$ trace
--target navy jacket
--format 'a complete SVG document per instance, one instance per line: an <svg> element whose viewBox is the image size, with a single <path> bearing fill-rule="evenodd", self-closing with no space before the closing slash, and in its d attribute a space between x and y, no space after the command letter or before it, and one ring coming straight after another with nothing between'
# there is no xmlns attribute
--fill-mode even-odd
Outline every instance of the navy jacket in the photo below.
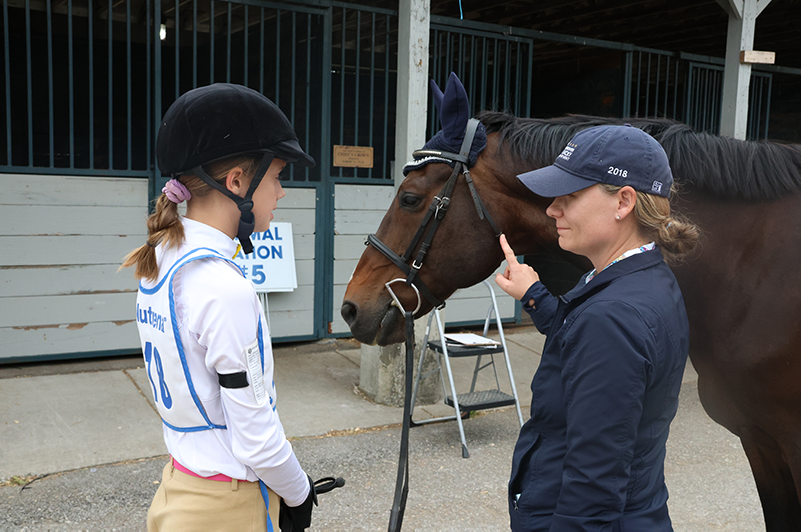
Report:
<svg viewBox="0 0 801 532"><path fill-rule="evenodd" d="M509 492L511 528L517 531L577 531L581 530L640 531L672 530L667 507L668 492L664 482L664 462L669 426L677 410L679 392L688 349L689 328L682 295L673 275L658 248L629 257L607 268L585 285L583 277L574 289L555 299L540 282L533 284L521 301L535 300L535 309L526 307L538 329L547 336L541 362L532 382L531 418L522 428L514 453Z"/></svg>

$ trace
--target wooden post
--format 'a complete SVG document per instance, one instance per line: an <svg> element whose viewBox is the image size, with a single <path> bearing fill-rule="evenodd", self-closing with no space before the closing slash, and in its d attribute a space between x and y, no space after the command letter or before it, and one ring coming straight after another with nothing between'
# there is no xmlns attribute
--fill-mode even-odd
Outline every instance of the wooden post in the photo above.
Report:
<svg viewBox="0 0 801 532"><path fill-rule="evenodd" d="M753 47L756 19L763 9L769 4L771 0L716 0L729 13L722 105L721 127L720 134L742 140L746 138L748 115L749 89L750 85L751 65L740 61L742 51L750 51Z"/></svg>

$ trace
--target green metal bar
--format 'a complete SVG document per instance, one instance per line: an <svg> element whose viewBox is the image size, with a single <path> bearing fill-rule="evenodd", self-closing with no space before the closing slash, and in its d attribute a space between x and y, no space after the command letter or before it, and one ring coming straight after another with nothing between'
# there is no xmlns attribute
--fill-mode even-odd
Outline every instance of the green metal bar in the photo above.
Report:
<svg viewBox="0 0 801 532"><path fill-rule="evenodd" d="M655 107L653 116L657 118L659 103L659 82L661 66L661 56L657 55L656 75L655 84L655 89L656 93L654 99Z"/></svg>
<svg viewBox="0 0 801 532"><path fill-rule="evenodd" d="M430 49L432 50L433 59L430 66L431 72L431 78L436 80L439 84L439 77L440 55L441 50L440 41L440 34L439 30L433 30L433 44ZM428 137L433 136L435 129L436 112L432 103L433 99L433 96L429 95L428 101L429 99L428 107L433 111L428 113ZM389 52L387 49L387 55Z"/></svg>
<svg viewBox="0 0 801 532"><path fill-rule="evenodd" d="M493 101L495 106L500 105L499 92L499 41L496 37L494 40L493 61Z"/></svg>
<svg viewBox="0 0 801 532"><path fill-rule="evenodd" d="M388 107L390 58L390 28L391 20L390 15L386 15L385 46L385 65L384 72L385 76L384 107L384 113L383 122L384 126L383 145L383 151L384 179L390 180L391 175L389 164L388 147L388 137L389 133L388 128Z"/></svg>
<svg viewBox="0 0 801 532"><path fill-rule="evenodd" d="M476 114L475 109L476 102L475 101L475 81L477 76L476 67L477 67L475 59L476 45L476 37L471 35L470 38L470 58L469 69L468 69L470 78L469 83L469 101L471 106L470 113L471 118Z"/></svg>
<svg viewBox="0 0 801 532"><path fill-rule="evenodd" d="M249 61L248 63L249 55L249 8L247 5L243 5L244 13L244 53L243 57L244 67L244 77L243 84L248 87L248 79Z"/></svg>
<svg viewBox="0 0 801 532"><path fill-rule="evenodd" d="M505 83L504 94L504 109L505 111L509 109L510 80L511 66L511 62L510 51L511 41L506 41L504 45L505 49L505 63L504 67L505 73L504 79Z"/></svg>
<svg viewBox="0 0 801 532"><path fill-rule="evenodd" d="M457 52L458 60L458 69L457 76L464 77L463 61L464 55L463 50L464 52L464 34L459 33L458 40L458 48Z"/></svg>
<svg viewBox="0 0 801 532"><path fill-rule="evenodd" d="M445 73L444 80L447 80L450 73L453 69L453 64L451 52L451 47L452 33L448 31L445 35L446 41L445 64ZM443 81L444 86L445 81Z"/></svg>
<svg viewBox="0 0 801 532"><path fill-rule="evenodd" d="M375 44L376 22L376 13L371 13L371 40L370 63L370 107L368 139L371 147L373 144L374 114L373 116L375 89ZM368 169L368 177L373 178L373 169L372 167Z"/></svg>
<svg viewBox="0 0 801 532"><path fill-rule="evenodd" d="M29 162L28 166L33 166L33 110L32 81L32 65L33 61L31 49L31 35L30 12L30 0L25 0L26 35L27 83L27 97L28 139L28 156Z"/></svg>
<svg viewBox="0 0 801 532"><path fill-rule="evenodd" d="M113 0L108 0L108 11L107 15L108 21L108 169L112 171L113 167L114 154L113 149L114 145L113 138L113 49Z"/></svg>
<svg viewBox="0 0 801 532"><path fill-rule="evenodd" d="M215 83L215 21L216 17L215 4L214 0L210 0L210 84Z"/></svg>
<svg viewBox="0 0 801 532"><path fill-rule="evenodd" d="M264 48L265 44L264 35L264 26L265 12L264 7L260 7L260 35L259 58L259 72L260 76L259 83L259 92L263 94L264 92Z"/></svg>
<svg viewBox="0 0 801 532"><path fill-rule="evenodd" d="M305 140L304 149L310 150L310 117L311 67L312 31L311 26L312 18L312 14L307 14L307 29L306 40L307 44L306 49L306 84L305 118ZM310 167L304 167L305 181L310 181Z"/></svg>
<svg viewBox="0 0 801 532"><path fill-rule="evenodd" d="M52 46L52 21L51 2L46 2L47 34L48 88L48 115L49 125L48 136L49 158L49 166L54 168L54 124L53 101L53 69Z"/></svg>
<svg viewBox="0 0 801 532"><path fill-rule="evenodd" d="M650 52L647 56L646 84L645 107L645 117L647 118L648 116L650 100L650 86L651 64L651 55Z"/></svg>
<svg viewBox="0 0 801 532"><path fill-rule="evenodd" d="M331 144L331 105L323 105L321 113L321 145L320 162L321 180L316 186L317 206L315 210L315 223L317 228L315 241L315 269L314 306L314 332L316 337L321 338L327 335L333 303L333 261L328 258L333 256L333 231L322 231L323 227L333 227L333 204L334 186L333 179L329 179L331 166L331 152L328 148ZM332 90L332 54L328 52L333 49L333 9L327 9L323 16L323 25L322 98L330 101Z"/></svg>
<svg viewBox="0 0 801 532"><path fill-rule="evenodd" d="M516 56L517 60L515 62L516 79L515 83L516 91L514 103L514 113L516 116L520 116L521 107L520 102L522 97L521 76L521 59L521 43L517 42L516 45Z"/></svg>
<svg viewBox="0 0 801 532"><path fill-rule="evenodd" d="M151 133L152 129L151 98L151 38L151 3L149 0L145 2L146 6L146 21L145 25L146 41L146 137L146 165L153 164L153 170L152 179L155 179L155 173L158 172L157 165L151 157ZM153 181L151 189L155 188L155 182Z"/></svg>
<svg viewBox="0 0 801 532"><path fill-rule="evenodd" d="M360 95L360 66L361 44L361 11L357 10L356 13L356 30L355 53L355 82L354 115L354 145L360 145L359 138L359 117ZM354 175L358 177L358 168L354 168Z"/></svg>
<svg viewBox="0 0 801 532"><path fill-rule="evenodd" d="M6 138L7 164L12 165L12 137L11 132L12 128L11 119L11 100L10 95L11 91L10 74L10 61L8 11L8 2L3 1L4 38L4 60L5 82L6 124ZM70 69L70 74L72 73L72 69Z"/></svg>
<svg viewBox="0 0 801 532"><path fill-rule="evenodd" d="M673 118L677 119L678 115L677 98L679 90L679 66L680 60L677 59L675 63L674 85L674 89L673 93L674 97L673 108Z"/></svg>
<svg viewBox="0 0 801 532"><path fill-rule="evenodd" d="M192 89L197 88L197 24L197 0L193 0L193 13L192 36L192 44L193 42L192 51L192 70L193 74L192 85Z"/></svg>
<svg viewBox="0 0 801 532"><path fill-rule="evenodd" d="M275 82L275 104L280 106L280 75L281 53L280 39L281 31L280 24L281 12L280 8L276 13L276 59Z"/></svg>
<svg viewBox="0 0 801 532"><path fill-rule="evenodd" d="M175 100L177 100L180 95L180 23L179 6L180 8L179 0L175 0L175 19L174 28L175 26L174 35L174 57L175 83L174 92Z"/></svg>
<svg viewBox="0 0 801 532"><path fill-rule="evenodd" d="M626 118L631 116L631 88L633 64L633 52L628 51L624 53L624 71L623 92L622 117Z"/></svg>
<svg viewBox="0 0 801 532"><path fill-rule="evenodd" d="M665 94L663 110L663 117L667 119L667 104L669 97L669 92L670 62L670 58L668 55L666 58L665 89Z"/></svg>
<svg viewBox="0 0 801 532"><path fill-rule="evenodd" d="M130 0L126 0L126 41L127 63L126 79L127 93L127 129L126 133L127 155L127 169L132 170L132 91L131 87L132 81L131 41L131 23Z"/></svg>
<svg viewBox="0 0 801 532"><path fill-rule="evenodd" d="M340 145L344 145L344 111L345 89L345 58L346 36L346 10L343 6L341 10L341 43L340 76L340 120L339 143ZM339 167L339 178L343 177L343 168Z"/></svg>
<svg viewBox="0 0 801 532"><path fill-rule="evenodd" d="M764 138L768 140L768 130L770 114L770 103L772 91L772 75L768 75L767 79L768 81L768 85L766 103L766 110L765 117L766 115L765 123Z"/></svg>
<svg viewBox="0 0 801 532"><path fill-rule="evenodd" d="M296 78L295 74L297 66L296 60L297 44L297 38L296 33L297 23L296 12L292 11L292 15L291 24L292 28L291 53L291 72L294 74L290 76L290 123L295 124L296 98ZM293 175L294 173L294 167L293 169Z"/></svg>
<svg viewBox="0 0 801 532"><path fill-rule="evenodd" d="M634 117L639 117L640 98L640 94L642 65L642 53L640 50L638 53L637 84L637 87L635 109Z"/></svg>
<svg viewBox="0 0 801 532"><path fill-rule="evenodd" d="M226 82L231 84L231 40L232 18L232 3L227 3L227 38L226 65Z"/></svg>
<svg viewBox="0 0 801 532"><path fill-rule="evenodd" d="M483 57L482 61L481 90L481 110L486 109L487 101L486 95L487 85L486 81L487 79L488 51L487 37L482 37L482 53Z"/></svg>
<svg viewBox="0 0 801 532"><path fill-rule="evenodd" d="M528 60L527 83L525 94L530 96L526 96L526 117L531 117L531 98L534 96L531 94L533 71L533 41L529 41L527 45L528 51ZM522 305L518 300L516 303L516 315L517 319L522 319Z"/></svg>
<svg viewBox="0 0 801 532"><path fill-rule="evenodd" d="M153 107L154 126L161 123L162 113L162 63L160 30L162 9L161 4L161 0L154 0L154 8L153 12L154 24L153 28L154 58L154 109ZM156 176L162 176L156 164L151 183L150 199L156 198ZM152 143L154 150L154 162L156 162L155 151L155 146L157 139L157 135L153 135Z"/></svg>

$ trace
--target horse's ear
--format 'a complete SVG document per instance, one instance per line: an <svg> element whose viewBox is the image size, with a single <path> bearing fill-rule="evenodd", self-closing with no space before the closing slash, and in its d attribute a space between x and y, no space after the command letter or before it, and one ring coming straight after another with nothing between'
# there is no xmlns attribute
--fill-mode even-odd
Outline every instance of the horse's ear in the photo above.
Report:
<svg viewBox="0 0 801 532"><path fill-rule="evenodd" d="M431 89L435 107L436 110L441 113L442 103L443 97L443 93L436 83L434 79L430 79L430 87Z"/></svg>
<svg viewBox="0 0 801 532"><path fill-rule="evenodd" d="M435 103L439 113L441 128L445 139L455 144L460 144L463 139L466 126L470 116L468 96L464 87L456 74L451 72L444 94L432 79L431 86Z"/></svg>

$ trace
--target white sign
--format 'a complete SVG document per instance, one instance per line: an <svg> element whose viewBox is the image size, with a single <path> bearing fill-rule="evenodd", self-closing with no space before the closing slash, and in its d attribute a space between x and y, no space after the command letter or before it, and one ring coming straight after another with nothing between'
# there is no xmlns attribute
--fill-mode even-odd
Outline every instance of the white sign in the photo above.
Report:
<svg viewBox="0 0 801 532"><path fill-rule="evenodd" d="M244 254L240 249L233 259L236 264L241 268L247 278L251 280L255 287L257 292L288 292L297 288L297 281L292 230L292 224L284 222L272 222L268 231L253 234L249 237L255 250L250 254Z"/></svg>

